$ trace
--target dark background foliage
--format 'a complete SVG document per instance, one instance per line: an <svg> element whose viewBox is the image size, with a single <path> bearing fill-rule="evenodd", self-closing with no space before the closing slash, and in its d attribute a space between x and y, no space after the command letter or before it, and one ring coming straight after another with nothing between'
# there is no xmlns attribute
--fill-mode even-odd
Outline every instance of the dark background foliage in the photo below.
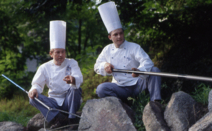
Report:
<svg viewBox="0 0 212 131"><path fill-rule="evenodd" d="M0 73L8 75L12 79L28 90L33 76L35 72L26 72L26 59L38 59L38 66L42 63L48 61L50 58L48 54L49 50L49 21L54 20L63 20L67 22L67 34L66 43L67 57L74 58L78 61L84 75L92 74L93 66L98 55L104 46L110 43L107 37L107 33L97 9L98 5L109 1L103 0L97 4L96 1L88 0L44 0L22 1L10 0L6 1L2 0L0 8L0 25L1 29L0 32L1 36L0 41ZM123 26L125 30L125 36L128 41L132 41L138 43L146 51L157 66L164 72L194 75L211 77L211 41L211 9L211 0L186 0L175 1L171 0L162 0L154 1L142 0L124 1L114 0L117 6ZM187 92L193 92L199 84L204 83L207 85L212 85L208 82L168 78L164 77L162 83L162 95L164 99L168 99L173 92L180 90ZM0 81L2 81L0 85L1 97L11 97L18 90L3 78L1 76ZM87 83L85 82L83 86L90 84L95 88L100 83Z"/></svg>

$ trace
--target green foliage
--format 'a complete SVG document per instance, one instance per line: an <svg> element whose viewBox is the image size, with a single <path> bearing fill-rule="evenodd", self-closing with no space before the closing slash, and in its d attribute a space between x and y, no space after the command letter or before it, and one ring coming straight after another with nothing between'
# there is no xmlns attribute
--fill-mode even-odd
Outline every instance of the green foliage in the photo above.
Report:
<svg viewBox="0 0 212 131"><path fill-rule="evenodd" d="M38 111L38 110L29 104L28 97L23 97L20 95L16 96L14 96L13 99L9 100L5 99L0 100L0 122L3 121L13 121L22 124L24 126L26 126L30 118L31 118L40 111Z"/></svg>
<svg viewBox="0 0 212 131"><path fill-rule="evenodd" d="M208 103L208 99L209 93L211 90L210 86L203 83L201 84L196 87L194 92L192 92L192 97L198 102L204 104L202 105L207 105Z"/></svg>
<svg viewBox="0 0 212 131"><path fill-rule="evenodd" d="M132 108L135 112L135 120L134 125L138 131L145 131L145 128L142 120L143 112L144 108L149 101L149 98L150 100L148 93L147 95L145 91L143 91L143 92L139 94L139 96L133 99L133 103Z"/></svg>
<svg viewBox="0 0 212 131"><path fill-rule="evenodd" d="M20 23L21 15L17 15L17 13L20 13L21 2L19 1L20 2L13 0L15 1L1 1L0 10L0 29L1 27L0 34L0 74L4 74L5 75L16 82L19 81L19 84L24 85L24 87L28 86L23 84L28 84L29 80L32 78L27 77L28 73L24 71L26 69L26 65L25 63L27 58L27 54L22 49L24 40L22 38L19 31L18 27ZM5 98L12 98L13 94L19 90L13 85L3 77L0 77L0 99Z"/></svg>
<svg viewBox="0 0 212 131"><path fill-rule="evenodd" d="M12 112L1 112L0 110L0 122L5 121L12 121L20 124L24 126L25 127L26 127L29 121L32 117L31 115L31 117L27 116L24 110L22 111L17 114L16 114Z"/></svg>
<svg viewBox="0 0 212 131"><path fill-rule="evenodd" d="M22 94L26 95L25 92L24 92L9 81L5 78L1 76L0 79L1 83L0 84L0 100L5 98L10 99L14 96L12 95L22 95ZM6 76L20 86L26 90L29 90L31 86L31 83L30 85L33 75L34 77L34 73L30 72L26 72L23 77L22 74L24 73L20 72L20 74L10 73L11 74L7 73L4 73L5 77Z"/></svg>
<svg viewBox="0 0 212 131"><path fill-rule="evenodd" d="M29 104L29 98L28 98L26 94L26 96L18 95L19 96L14 96L13 99L9 100L7 99L3 99L0 101L1 103L0 111L2 112L9 111L7 112L12 112L17 114L21 112L23 110L25 110L24 113L29 116L31 116L38 112L37 109L36 109L32 106Z"/></svg>
<svg viewBox="0 0 212 131"><path fill-rule="evenodd" d="M94 65L96 61L97 57L96 51L99 47L103 47L101 45L97 45L93 47L94 48L90 47L86 48L85 52L84 50L82 54L78 54L75 59L77 60L81 68L81 73L82 71L83 76L86 75L88 75L90 72L90 70L94 70Z"/></svg>
<svg viewBox="0 0 212 131"><path fill-rule="evenodd" d="M81 86L81 87L83 91L83 95L82 93L83 99L84 103L85 102L90 99L97 98L98 98L96 94L96 89L98 85L104 82L109 82L113 79L112 78L111 76L102 76L97 74L92 70L88 70L87 74L85 74L83 80L84 78L84 81L82 85Z"/></svg>

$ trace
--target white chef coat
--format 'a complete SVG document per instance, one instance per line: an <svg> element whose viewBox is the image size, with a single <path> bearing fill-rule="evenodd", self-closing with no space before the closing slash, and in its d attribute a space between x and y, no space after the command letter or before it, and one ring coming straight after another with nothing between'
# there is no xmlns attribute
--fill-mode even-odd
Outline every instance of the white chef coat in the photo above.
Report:
<svg viewBox="0 0 212 131"><path fill-rule="evenodd" d="M131 68L136 68L140 70L141 71L150 71L151 69L154 65L150 58L149 57L143 49L139 45L135 43L129 42L125 40L123 44L121 44L119 48L116 48L114 44L113 43L106 46L102 51L98 57L94 66L94 71L95 69L96 73L104 76L107 75L113 75L112 83L116 83L120 86L128 86L135 85L137 82L139 78L145 79L148 76L146 75L140 75L140 77L132 77L132 74L122 73L117 73L107 74L104 69L104 67L105 63L109 63L113 65L115 69L126 69L131 70Z"/></svg>
<svg viewBox="0 0 212 131"><path fill-rule="evenodd" d="M77 61L73 59L69 59L65 58L64 62L59 66L54 64L53 60L51 60L41 65L38 69L32 81L32 86L30 90L31 91L36 88L39 94L42 93L45 85L49 88L48 94L50 98L54 98L57 102L60 107L62 105L65 98L65 95L69 88L75 88L75 89L79 88L83 81L83 77ZM68 75L70 75L74 77L75 79L75 85L71 84L67 84L63 79L63 78Z"/></svg>

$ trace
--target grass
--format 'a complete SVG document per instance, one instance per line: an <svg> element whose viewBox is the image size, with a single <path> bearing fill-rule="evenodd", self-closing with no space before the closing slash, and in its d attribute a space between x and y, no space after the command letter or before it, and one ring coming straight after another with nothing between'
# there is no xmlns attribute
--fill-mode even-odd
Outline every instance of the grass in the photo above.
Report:
<svg viewBox="0 0 212 131"><path fill-rule="evenodd" d="M11 121L22 124L22 125L26 127L29 120L30 119L36 114L39 112L39 111L29 104L29 101L27 97L23 96L14 96L12 100L2 99L0 102L0 122L5 121Z"/></svg>

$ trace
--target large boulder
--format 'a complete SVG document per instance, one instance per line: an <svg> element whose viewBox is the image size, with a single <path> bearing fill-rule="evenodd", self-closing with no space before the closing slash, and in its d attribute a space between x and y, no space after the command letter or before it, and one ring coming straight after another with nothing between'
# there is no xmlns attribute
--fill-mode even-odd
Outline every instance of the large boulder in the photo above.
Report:
<svg viewBox="0 0 212 131"><path fill-rule="evenodd" d="M193 98L185 92L179 91L179 92L172 94L172 95L171 99L166 107L164 114L164 117L166 121L168 126L170 127L171 131L187 131L191 125L192 125L196 122L194 121L199 119L200 118L196 118L196 113L199 112L200 112L200 110L197 105L197 104Z"/></svg>
<svg viewBox="0 0 212 131"><path fill-rule="evenodd" d="M3 131L24 131L25 129L22 125L15 122L6 121L4 122L0 122L0 130Z"/></svg>
<svg viewBox="0 0 212 131"><path fill-rule="evenodd" d="M145 125L146 131L170 131L170 128L168 127L166 122L165 122L163 113L164 113L162 106L159 102L155 102L151 101L145 106L143 113L143 117L142 117L144 125Z"/></svg>
<svg viewBox="0 0 212 131"><path fill-rule="evenodd" d="M107 97L105 98L88 100L83 108L78 130L81 131L136 131L132 121L133 112L130 107L127 106L122 103L118 98L114 97Z"/></svg>
<svg viewBox="0 0 212 131"><path fill-rule="evenodd" d="M30 119L27 125L27 127L29 131L38 131L40 129L44 127L44 123L45 119L41 113L36 114L33 118Z"/></svg>
<svg viewBox="0 0 212 131"><path fill-rule="evenodd" d="M190 128L189 127L189 131L212 131L212 118L211 120L212 116L212 112L208 112L204 117L199 120Z"/></svg>

